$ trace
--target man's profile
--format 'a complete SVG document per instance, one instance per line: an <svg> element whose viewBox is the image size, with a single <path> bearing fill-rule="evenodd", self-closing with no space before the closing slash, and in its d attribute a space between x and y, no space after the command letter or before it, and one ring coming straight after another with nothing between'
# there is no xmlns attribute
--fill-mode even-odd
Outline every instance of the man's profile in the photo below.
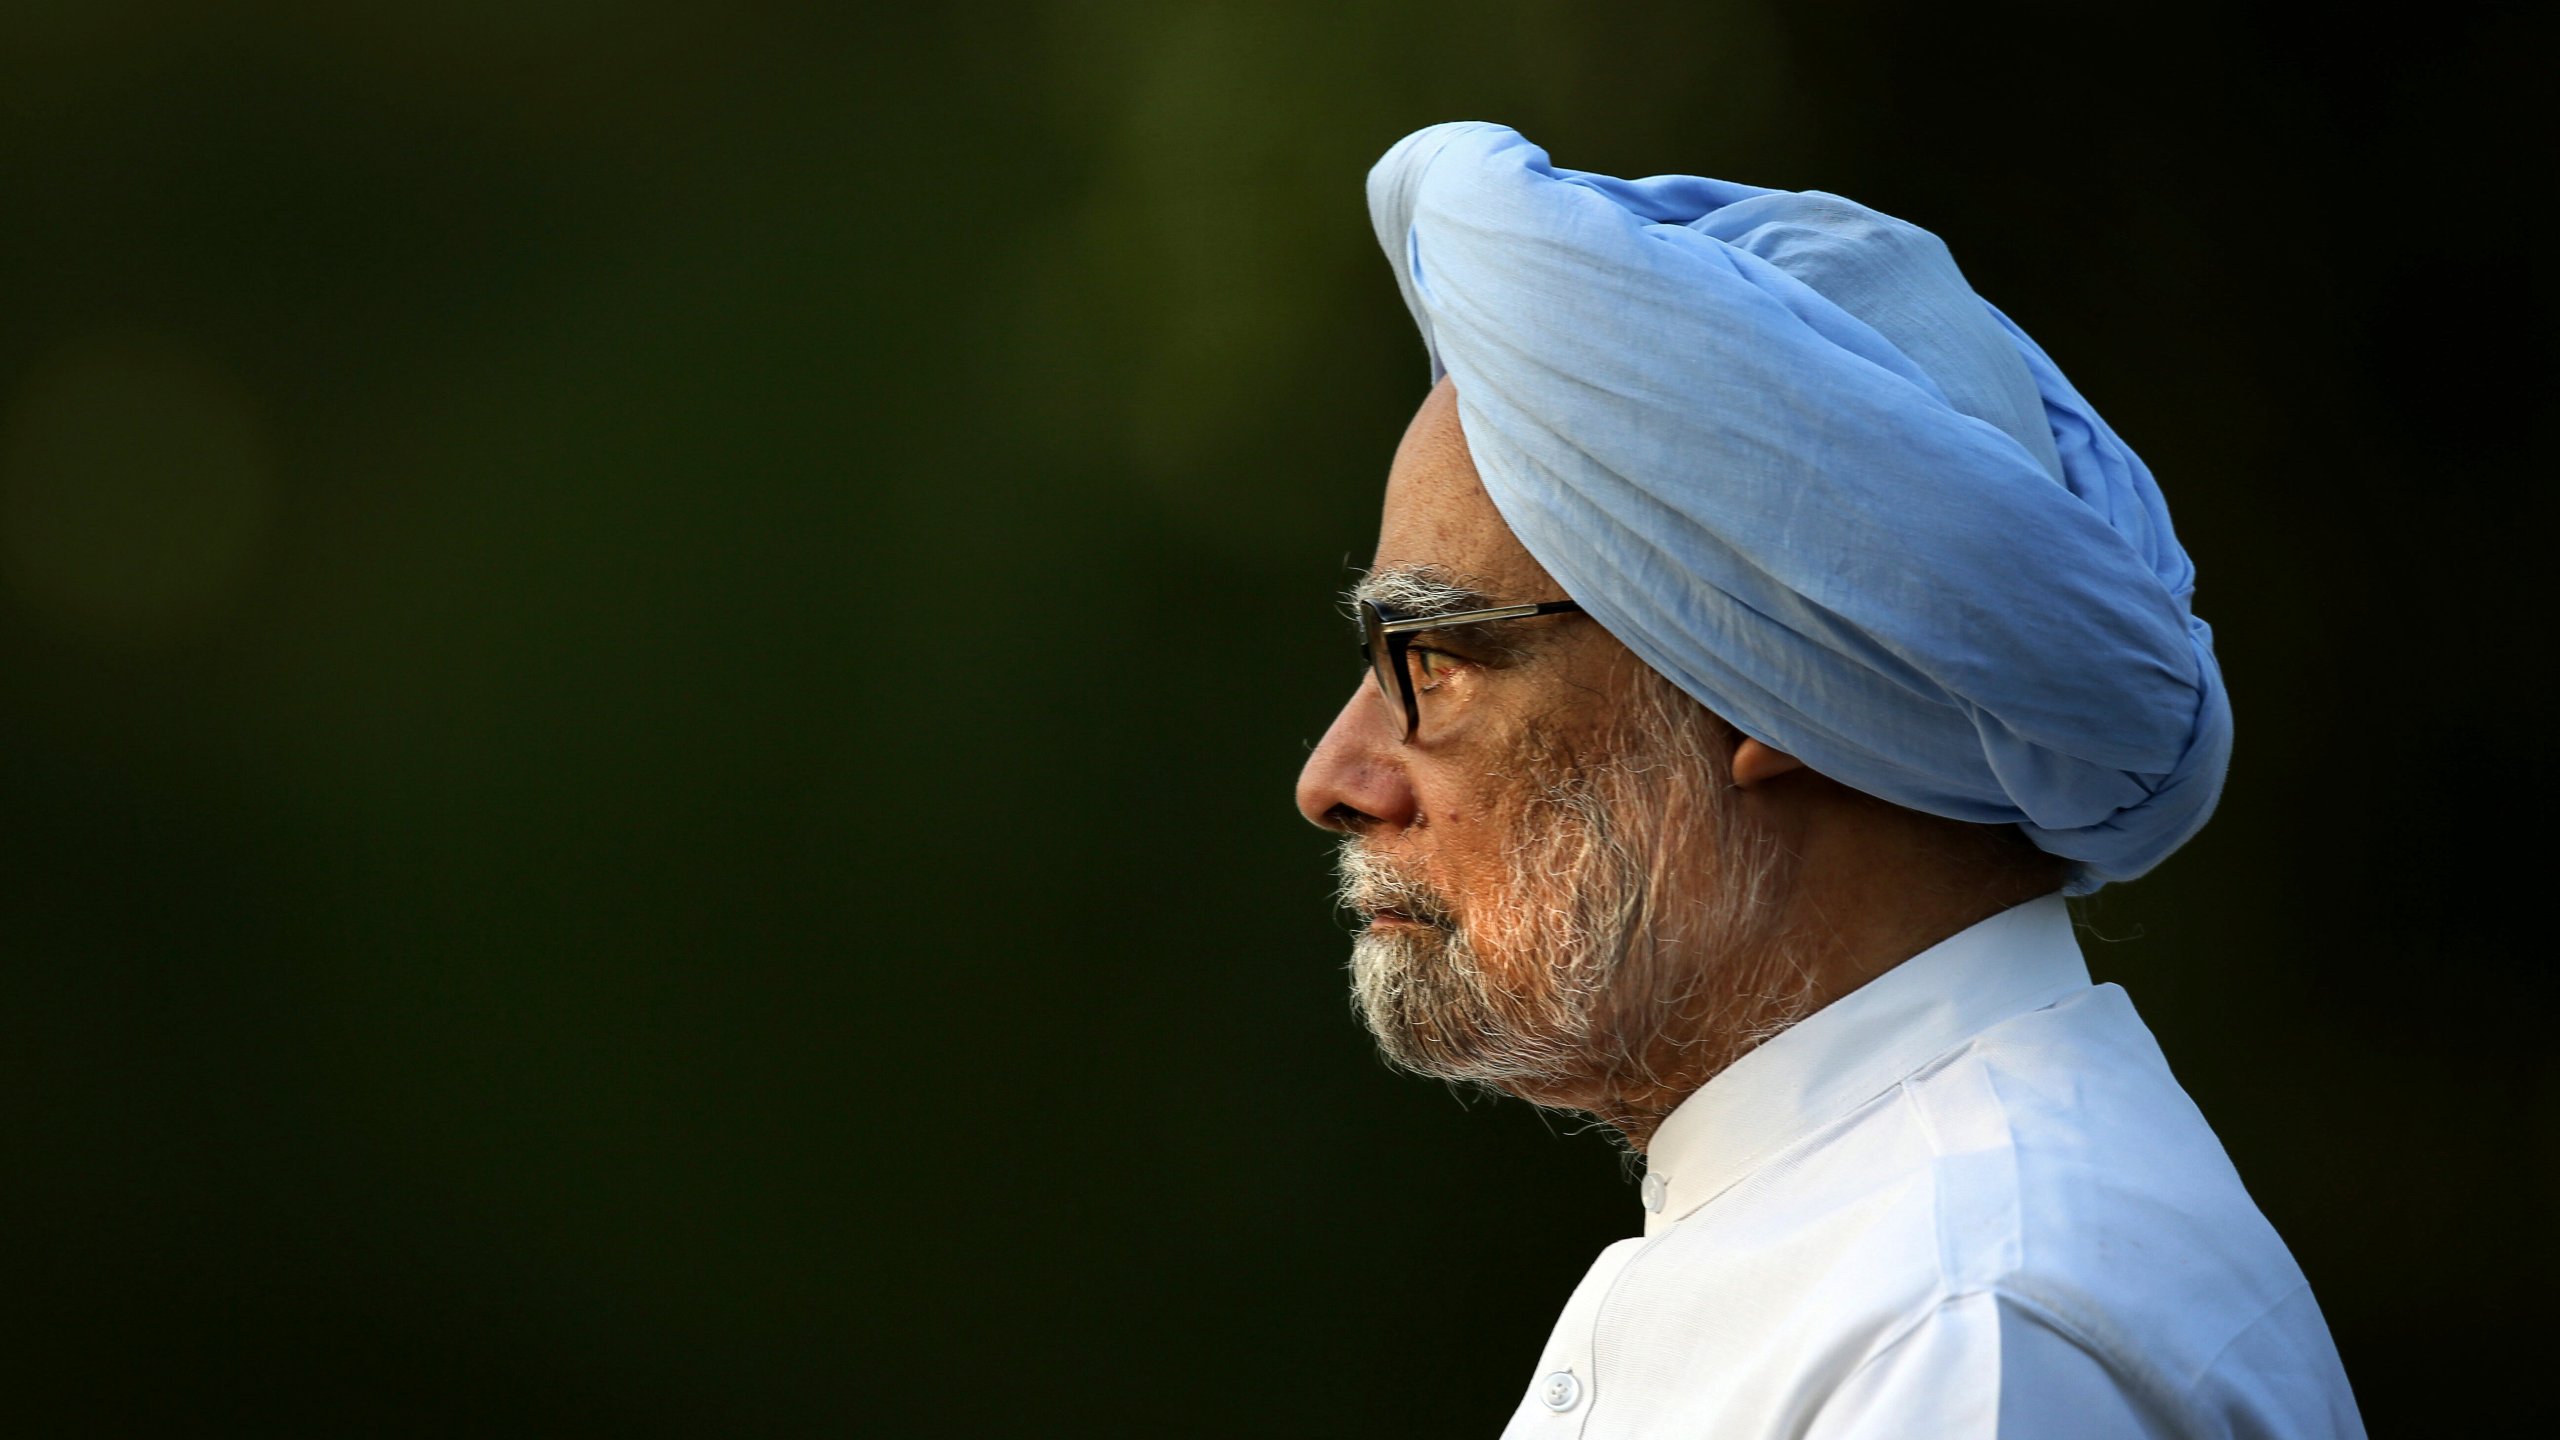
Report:
<svg viewBox="0 0 2560 1440"><path fill-rule="evenodd" d="M1608 1247L1569 1300L1506 1433L1516 1436L2360 1436L2353 1400L2313 1295L2119 988L2090 984L2063 899L2152 868L2205 824L2227 766L2231 718L2189 565L2150 474L2027 336L1974 293L1933 235L1839 198L1672 175L1634 182L1561 169L1507 128L1455 123L1401 141L1370 174L1372 217L1433 361L1433 381L1390 467L1376 558L1354 594L1373 666L1305 765L1298 806L1341 837L1342 898L1363 921L1351 966L1358 1005L1390 1060L1602 1118L1645 1156L1643 1236Z"/></svg>

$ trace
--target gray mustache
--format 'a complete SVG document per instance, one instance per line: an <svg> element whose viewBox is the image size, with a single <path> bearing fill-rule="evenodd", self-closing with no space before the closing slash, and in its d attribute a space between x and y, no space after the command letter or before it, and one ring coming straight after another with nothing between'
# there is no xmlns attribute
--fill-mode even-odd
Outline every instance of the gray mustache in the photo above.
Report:
<svg viewBox="0 0 2560 1440"><path fill-rule="evenodd" d="M1454 928L1454 915L1448 903L1431 887L1396 870L1392 864L1366 851L1356 838L1346 839L1337 852L1338 902L1366 919L1384 911L1394 911L1419 922L1445 928Z"/></svg>

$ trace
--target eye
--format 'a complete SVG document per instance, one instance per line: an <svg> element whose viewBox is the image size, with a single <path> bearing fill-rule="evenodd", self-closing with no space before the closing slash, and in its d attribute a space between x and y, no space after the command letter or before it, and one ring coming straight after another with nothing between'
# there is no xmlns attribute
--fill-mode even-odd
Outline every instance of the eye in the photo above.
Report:
<svg viewBox="0 0 2560 1440"><path fill-rule="evenodd" d="M1413 669L1417 689L1429 689L1444 680L1464 663L1458 656L1445 651L1417 645L1409 648L1408 655Z"/></svg>

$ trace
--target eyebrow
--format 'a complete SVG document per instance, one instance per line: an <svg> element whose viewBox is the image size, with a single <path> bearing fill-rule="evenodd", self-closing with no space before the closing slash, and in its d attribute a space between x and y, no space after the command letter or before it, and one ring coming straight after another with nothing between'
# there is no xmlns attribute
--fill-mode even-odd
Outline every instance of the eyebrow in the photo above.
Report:
<svg viewBox="0 0 2560 1440"><path fill-rule="evenodd" d="M1466 584L1444 567L1428 563L1384 568L1367 572L1345 595L1348 602L1369 601L1402 617L1422 619L1496 607L1506 603Z"/></svg>

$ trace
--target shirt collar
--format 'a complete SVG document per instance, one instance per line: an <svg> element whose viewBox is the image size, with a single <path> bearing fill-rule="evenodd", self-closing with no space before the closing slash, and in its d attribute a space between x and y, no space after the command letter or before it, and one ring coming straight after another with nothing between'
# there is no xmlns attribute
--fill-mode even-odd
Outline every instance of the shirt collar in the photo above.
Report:
<svg viewBox="0 0 2560 1440"><path fill-rule="evenodd" d="M1889 1090L1933 1059L2002 1020L2047 1006L2091 985L2064 898L2056 893L1996 914L1919 953L1748 1052L1673 1109L1652 1137L1643 1189L1647 1235L1656 1234L1714 1198L1780 1149Z"/></svg>

